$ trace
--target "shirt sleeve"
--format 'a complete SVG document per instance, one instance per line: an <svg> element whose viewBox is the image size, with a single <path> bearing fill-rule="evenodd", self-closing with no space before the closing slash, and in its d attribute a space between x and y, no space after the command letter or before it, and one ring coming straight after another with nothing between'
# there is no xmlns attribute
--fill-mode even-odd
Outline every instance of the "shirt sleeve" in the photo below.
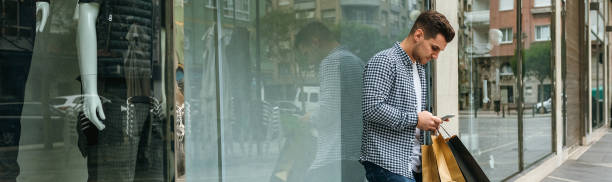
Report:
<svg viewBox="0 0 612 182"><path fill-rule="evenodd" d="M363 105L363 112L364 122L373 122L385 125L395 130L403 130L407 128L413 128L416 126L418 117L416 112L404 112L387 103L388 101L389 94L396 80L396 74L394 66L389 60L388 56L380 55L372 57L366 66L364 73Z"/></svg>

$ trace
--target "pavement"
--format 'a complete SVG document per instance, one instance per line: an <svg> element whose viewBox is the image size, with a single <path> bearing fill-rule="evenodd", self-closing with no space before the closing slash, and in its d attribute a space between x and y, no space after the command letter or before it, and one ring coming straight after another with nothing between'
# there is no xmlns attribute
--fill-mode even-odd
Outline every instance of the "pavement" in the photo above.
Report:
<svg viewBox="0 0 612 182"><path fill-rule="evenodd" d="M542 181L545 182L579 182L583 181L594 182L612 181L612 129L609 129L607 134L603 136L600 140L593 144L592 144L590 148L576 159L569 159L565 162Z"/></svg>
<svg viewBox="0 0 612 182"><path fill-rule="evenodd" d="M483 111L479 111L477 116L467 113L460 113L458 120L459 124L460 137L473 156L487 175L491 181L502 181L507 177L519 171L518 128L518 118L516 114L509 114L504 117L493 112ZM526 115L523 117L524 123L524 163L527 165L531 164L544 157L552 152L552 139L551 114L544 114Z"/></svg>

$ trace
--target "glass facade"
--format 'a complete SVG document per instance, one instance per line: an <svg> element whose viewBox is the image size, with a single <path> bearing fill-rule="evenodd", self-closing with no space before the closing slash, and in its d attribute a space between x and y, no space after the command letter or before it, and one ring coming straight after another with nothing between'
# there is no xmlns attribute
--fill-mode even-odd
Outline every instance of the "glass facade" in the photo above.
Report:
<svg viewBox="0 0 612 182"><path fill-rule="evenodd" d="M31 0L0 0L0 181L260 181L273 182L364 181L366 171L358 162L361 146L362 125L361 95L363 68L373 55L404 39L418 15L432 6L444 6L443 1L413 0L94 0L52 0L48 3ZM554 135L563 135L564 147L577 144L594 129L607 125L605 104L609 69L605 26L608 4L605 0L584 1L580 6L574 1L530 0L459 0L457 19L449 19L451 23L458 22L456 38L458 49L449 49L442 54L457 55L458 82L457 109L458 135L492 181L502 181L527 169L555 151ZM553 20L556 2L567 3L567 33L563 33L562 50L574 51L562 56L562 87L555 83L554 43L559 27ZM563 112L564 126L554 126L556 112ZM444 74L427 70L431 88L434 79ZM555 89L563 88L561 104L555 103ZM564 127L564 133L554 133L555 127ZM434 101L437 93L430 93L427 100Z"/></svg>
<svg viewBox="0 0 612 182"><path fill-rule="evenodd" d="M184 20L184 24L179 24L176 37L180 39L176 44L182 48L176 50L175 56L182 57L185 73L184 95L185 115L185 175L180 178L189 181L217 181L220 177L224 181L364 181L365 173L362 165L357 162L360 153L362 128L361 113L361 76L367 60L377 52L392 47L394 42L404 38L416 17L424 8L423 1L409 0L373 1L349 0L330 0L326 1L304 0L285 1L221 0L196 1L191 0L175 6L175 19Z"/></svg>
<svg viewBox="0 0 612 182"><path fill-rule="evenodd" d="M604 115L604 93L606 93L605 88L605 70L604 55L605 55L604 38L605 27L604 20L604 1L593 0L591 2L599 5L598 9L590 9L589 13L590 15L590 23L589 25L590 29L589 33L591 48L591 67L590 71L591 83L590 87L591 95L591 110L592 108L591 124L593 129L599 128L605 124Z"/></svg>
<svg viewBox="0 0 612 182"><path fill-rule="evenodd" d="M552 96L553 90L553 65L551 36L551 3L523 1L520 10L514 1L463 0L460 9L460 22L465 22L460 27L459 50L459 130L460 136L490 178L495 181L500 181L518 172L552 152L552 116L554 112ZM519 26L517 26L517 10L524 13ZM518 69L521 64L522 70Z"/></svg>
<svg viewBox="0 0 612 182"><path fill-rule="evenodd" d="M161 31L163 30L160 1L131 0L125 1L99 1L95 3L80 3L78 9L76 1L61 1L41 2L2 0L2 21L0 47L0 89L0 181L162 181L166 179L168 165L166 161L167 117L165 104L163 68L165 63L161 57ZM98 126L94 120L86 119L85 115L96 117L102 122ZM38 23L35 9L42 6L38 14ZM47 20L45 24L40 23L42 18ZM94 112L85 113L92 107Z"/></svg>

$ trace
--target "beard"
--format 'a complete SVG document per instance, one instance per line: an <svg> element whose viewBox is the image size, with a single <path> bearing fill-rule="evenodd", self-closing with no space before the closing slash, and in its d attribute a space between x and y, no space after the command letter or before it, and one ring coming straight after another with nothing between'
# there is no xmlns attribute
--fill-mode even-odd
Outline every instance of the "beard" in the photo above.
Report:
<svg viewBox="0 0 612 182"><path fill-rule="evenodd" d="M425 56L421 56L416 50L413 52L414 58L415 60L413 61L419 62L417 63L425 65L423 64L426 63L429 59L430 61L429 57Z"/></svg>

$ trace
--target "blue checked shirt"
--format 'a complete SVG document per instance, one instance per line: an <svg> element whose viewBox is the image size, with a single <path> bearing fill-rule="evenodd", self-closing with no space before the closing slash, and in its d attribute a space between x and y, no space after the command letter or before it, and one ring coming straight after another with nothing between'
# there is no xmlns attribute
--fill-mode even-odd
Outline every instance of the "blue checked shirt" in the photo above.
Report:
<svg viewBox="0 0 612 182"><path fill-rule="evenodd" d="M368 161L378 165L394 173L413 179L411 162L413 155L412 148L417 141L415 137L415 130L417 123L417 115L418 111L425 110L427 91L427 83L425 79L425 73L424 66L419 63L412 63L407 55L400 46L398 42L393 47L382 51L373 56L367 64L364 73L364 85L362 101L363 121L364 126L362 140L362 145L360 161ZM421 86L421 104L422 108L417 108L417 101L415 91L413 85L412 64L417 64Z"/></svg>

